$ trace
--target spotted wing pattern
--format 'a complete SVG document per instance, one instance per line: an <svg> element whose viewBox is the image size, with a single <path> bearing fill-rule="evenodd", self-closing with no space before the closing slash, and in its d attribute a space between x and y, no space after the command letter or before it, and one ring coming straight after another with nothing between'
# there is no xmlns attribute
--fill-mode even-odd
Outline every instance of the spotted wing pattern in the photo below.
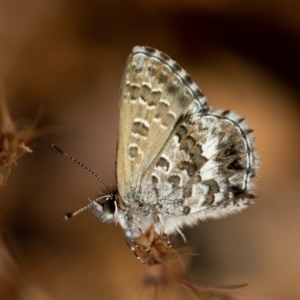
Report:
<svg viewBox="0 0 300 300"><path fill-rule="evenodd" d="M199 220L210 218L217 218L232 213L237 212L253 203L254 194L250 191L253 189L252 179L255 175L256 157L253 148L253 133L244 120L232 112L219 110L191 116L179 122L172 132L168 141L157 157L153 161L142 180L142 187L148 187L144 191L144 199L151 203L161 204L160 211L165 220L166 230L171 232L184 225L192 225ZM155 196L149 197L149 189Z"/></svg>
<svg viewBox="0 0 300 300"><path fill-rule="evenodd" d="M243 118L230 111L212 110L207 104L205 98L188 74L175 62L162 52L148 47L135 47L128 59L122 82L121 91L118 147L117 156L117 185L120 198L128 205L126 215L120 222L128 236L136 225L144 232L153 222L159 229L157 214L164 225L165 234L177 231L184 225L192 225L199 220L215 218L239 211L253 202L253 179L257 165L257 157L254 147L253 133Z"/></svg>
<svg viewBox="0 0 300 300"><path fill-rule="evenodd" d="M158 51L148 47L140 47L136 46L127 61L126 68L123 77L121 90L117 162L117 178L118 190L123 197L129 189L136 189L140 188L142 175L146 173L153 160L161 150L168 139L174 127L178 121L185 116L208 110L205 98L187 74L178 64L173 61L166 55Z"/></svg>

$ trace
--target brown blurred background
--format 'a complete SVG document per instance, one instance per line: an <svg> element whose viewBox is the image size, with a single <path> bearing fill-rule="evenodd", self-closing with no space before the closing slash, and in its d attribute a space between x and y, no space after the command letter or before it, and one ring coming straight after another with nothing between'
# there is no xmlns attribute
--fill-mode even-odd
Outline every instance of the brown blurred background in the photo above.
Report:
<svg viewBox="0 0 300 300"><path fill-rule="evenodd" d="M262 161L257 183L258 203L241 214L216 221L203 222L194 228L185 230L189 245L199 254L187 264L187 275L197 281L228 284L250 282L250 286L238 291L238 299L300 300L300 163L299 159L300 33L300 0L275 1L203 0L128 1L56 0L41 1L1 0L0 5L0 71L6 90L8 104L14 121L24 118L33 120L41 106L46 110L39 127L59 126L52 133L36 140L30 145L34 152L21 158L13 169L7 185L0 190L0 222L26 284L19 299L131 299L136 290L140 288L146 268L137 261L124 242L124 234L119 227L102 223L88 211L67 222L61 218L65 213L84 206L88 197L94 198L101 190L101 184L78 166L50 151L49 144L53 142L88 165L109 184L115 183L115 154L117 135L119 88L123 69L127 56L134 45L148 45L164 51L183 66L198 84L214 108L232 109L246 118L255 132L258 150Z"/></svg>

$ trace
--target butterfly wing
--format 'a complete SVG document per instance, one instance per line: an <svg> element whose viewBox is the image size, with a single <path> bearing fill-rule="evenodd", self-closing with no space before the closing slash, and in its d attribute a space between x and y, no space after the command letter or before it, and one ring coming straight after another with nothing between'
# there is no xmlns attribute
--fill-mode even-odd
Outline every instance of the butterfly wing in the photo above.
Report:
<svg viewBox="0 0 300 300"><path fill-rule="evenodd" d="M142 181L142 186L148 186L161 204L159 212L165 220L166 232L170 233L178 229L183 225L192 225L198 221L210 218L216 218L239 211L253 202L253 195L251 191L253 187L252 180L255 174L256 162L256 156L252 131L244 120L232 111L211 111L205 114L198 114L189 116L177 124L158 156L154 159L148 170L144 175ZM143 194L146 199L150 192Z"/></svg>
<svg viewBox="0 0 300 300"><path fill-rule="evenodd" d="M209 110L204 97L200 92L198 88L191 80L187 73L165 54L157 50L147 47L141 47L137 46L133 50L127 61L123 77L121 88L119 127L117 158L116 167L118 191L122 199L128 202L132 201L128 195L132 192L130 191L140 189L143 175L148 172L149 167L167 142L174 128L179 121L189 115L198 114Z"/></svg>
<svg viewBox="0 0 300 300"><path fill-rule="evenodd" d="M135 47L128 59L122 82L120 106L119 137L116 166L118 191L122 199L128 203L132 203L130 216L132 223L121 222L129 235L137 235L154 223L158 232L160 232L160 222L164 222L164 232L168 234L180 229L182 225L192 225L200 219L215 218L239 211L253 202L252 183L257 165L257 156L255 151L252 131L244 120L231 111L214 111L209 108L205 98L186 72L175 62L162 52L148 47ZM140 232L132 228L137 225ZM162 218L159 222L157 216Z"/></svg>

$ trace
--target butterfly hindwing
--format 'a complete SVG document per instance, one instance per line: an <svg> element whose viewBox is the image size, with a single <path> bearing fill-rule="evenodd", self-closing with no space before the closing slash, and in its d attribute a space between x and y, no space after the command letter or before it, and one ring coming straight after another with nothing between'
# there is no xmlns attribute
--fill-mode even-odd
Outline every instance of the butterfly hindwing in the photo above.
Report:
<svg viewBox="0 0 300 300"><path fill-rule="evenodd" d="M194 115L185 119L175 127L168 141L143 178L141 186L153 186L152 190L156 190L157 198L161 205L160 213L167 220L173 217L178 219L183 225L190 224L191 220L195 220L217 217L241 210L252 202L253 195L247 191L252 188L250 181L255 174L255 153L253 149L253 138L252 133L245 121L234 113L229 111L216 111L205 114Z"/></svg>

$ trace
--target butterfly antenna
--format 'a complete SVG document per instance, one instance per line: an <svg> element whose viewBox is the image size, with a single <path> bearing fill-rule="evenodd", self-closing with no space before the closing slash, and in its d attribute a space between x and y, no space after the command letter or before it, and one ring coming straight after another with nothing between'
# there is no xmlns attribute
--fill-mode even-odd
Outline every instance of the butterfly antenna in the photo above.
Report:
<svg viewBox="0 0 300 300"><path fill-rule="evenodd" d="M110 189L101 177L100 177L94 172L89 168L78 160L70 155L66 153L55 145L53 144L50 145L50 146L52 150L58 154L62 155L69 159L73 161L82 167L90 173L107 188L107 190L111 193ZM84 207L78 211L75 212L70 214L75 214L75 215L88 207L88 204L87 207ZM69 215L68 213L66 216ZM68 216L67 218L69 218Z"/></svg>
<svg viewBox="0 0 300 300"><path fill-rule="evenodd" d="M67 220L68 220L73 217L77 215L83 211L89 208L90 208L91 204L90 202L89 204L73 212L67 213L64 215L64 219Z"/></svg>

